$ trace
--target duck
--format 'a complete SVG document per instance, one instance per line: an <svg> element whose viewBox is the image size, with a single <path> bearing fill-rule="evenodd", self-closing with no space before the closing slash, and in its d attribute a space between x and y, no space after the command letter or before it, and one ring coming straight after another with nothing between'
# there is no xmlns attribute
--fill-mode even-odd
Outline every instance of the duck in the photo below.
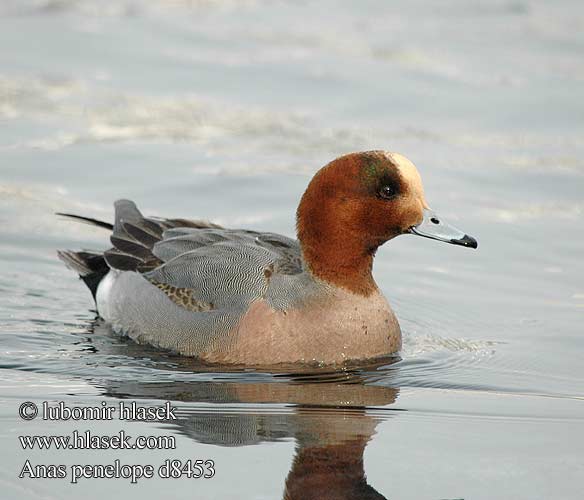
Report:
<svg viewBox="0 0 584 500"><path fill-rule="evenodd" d="M57 214L109 230L111 247L104 251L58 251L58 257L82 279L92 293L98 314L116 332L140 344L146 344L210 364L255 366L278 365L343 365L383 359L400 352L402 335L397 317L373 278L372 269L377 248L401 234L415 235L469 248L478 248L477 240L451 225L431 209L426 201L420 174L412 162L399 153L377 150L346 154L335 159L316 172L301 198L296 213L296 239L275 233L226 228L208 221L144 216L131 200L116 200L114 224L70 213Z"/></svg>

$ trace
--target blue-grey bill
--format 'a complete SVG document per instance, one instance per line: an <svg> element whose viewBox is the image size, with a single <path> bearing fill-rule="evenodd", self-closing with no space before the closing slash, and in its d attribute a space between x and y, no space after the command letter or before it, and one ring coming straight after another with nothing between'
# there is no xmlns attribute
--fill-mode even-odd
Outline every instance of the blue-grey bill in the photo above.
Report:
<svg viewBox="0 0 584 500"><path fill-rule="evenodd" d="M478 245L477 239L461 231L447 222L430 209L424 209L423 220L418 226L412 226L409 230L410 233L429 238L454 244L476 249Z"/></svg>

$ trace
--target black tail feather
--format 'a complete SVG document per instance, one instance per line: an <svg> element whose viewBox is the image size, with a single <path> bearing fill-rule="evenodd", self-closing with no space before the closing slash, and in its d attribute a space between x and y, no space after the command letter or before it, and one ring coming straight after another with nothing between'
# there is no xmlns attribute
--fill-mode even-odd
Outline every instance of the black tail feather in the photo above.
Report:
<svg viewBox="0 0 584 500"><path fill-rule="evenodd" d="M78 273L81 278L90 290L95 300L98 285L100 282L110 270L102 253L86 251L73 252L75 251L63 250L65 251L57 251L58 257L70 268Z"/></svg>
<svg viewBox="0 0 584 500"><path fill-rule="evenodd" d="M113 224L95 219L78 215L65 213L61 213L57 212L56 215L62 216L71 219L91 225L99 227L110 230L113 230L114 227Z"/></svg>

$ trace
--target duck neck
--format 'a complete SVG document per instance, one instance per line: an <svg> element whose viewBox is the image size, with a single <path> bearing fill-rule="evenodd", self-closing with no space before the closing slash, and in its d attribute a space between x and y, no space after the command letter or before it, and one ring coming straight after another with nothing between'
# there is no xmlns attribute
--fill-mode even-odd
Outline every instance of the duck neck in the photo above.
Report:
<svg viewBox="0 0 584 500"><path fill-rule="evenodd" d="M313 218L304 214L299 209L298 222L298 238L301 245L303 257L309 271L317 278L332 285L344 288L353 293L364 296L369 296L378 289L372 275L373 258L377 247L368 247L362 240L361 236L350 228L340 228L338 221L329 221L331 225L321 218ZM319 213L326 214L326 209Z"/></svg>
<svg viewBox="0 0 584 500"><path fill-rule="evenodd" d="M301 245L304 259L310 272L317 278L330 284L344 288L358 295L368 296L378 289L372 275L373 255L364 253L344 242L318 242L308 243L303 241Z"/></svg>

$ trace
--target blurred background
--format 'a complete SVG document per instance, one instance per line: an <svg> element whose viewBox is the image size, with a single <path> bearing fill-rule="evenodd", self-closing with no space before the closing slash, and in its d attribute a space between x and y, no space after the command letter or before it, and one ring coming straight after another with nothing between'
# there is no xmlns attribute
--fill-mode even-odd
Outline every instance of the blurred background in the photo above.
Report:
<svg viewBox="0 0 584 500"><path fill-rule="evenodd" d="M377 432L365 455L367 477L384 496L400 498L581 498L583 401L584 233L584 2L573 0L411 1L129 0L1 0L0 5L0 345L5 448L21 455L14 436L23 430L14 410L21 399L83 395L81 402L120 397L169 398L179 390L171 385L177 378L196 385L203 377L196 369L125 345L109 334L93 334L93 303L81 282L56 259L56 248L106 248L106 233L60 220L52 214L62 210L112 221L114 199L133 198L146 215L200 217L230 226L294 234L295 207L312 173L336 156L356 150L383 149L402 152L420 168L430 206L480 241L477 252L407 236L391 242L379 251L374 270L377 282L394 307L404 330L403 359L374 381L395 392L381 400L356 396L362 408L387 406L403 413L376 413ZM303 445L297 429L308 429L326 443L317 425L294 414L273 422L285 444L239 448L235 456L209 444L218 441L192 432L181 449L216 453L226 478L243 460L251 467L243 480L246 498L280 497L293 452ZM1 452L2 477L11 495L66 498L97 492L67 489L67 483L18 482L11 452ZM235 498L241 492L230 481L205 484L207 498ZM171 384L161 391L111 386L136 380ZM269 401L283 406L314 399L291 391ZM133 491L144 497L166 487L146 482ZM321 400L336 408L342 398L320 387ZM174 483L176 498L192 498L188 483ZM209 398L198 391L184 402L196 409ZM246 411L260 411L257 399Z"/></svg>

